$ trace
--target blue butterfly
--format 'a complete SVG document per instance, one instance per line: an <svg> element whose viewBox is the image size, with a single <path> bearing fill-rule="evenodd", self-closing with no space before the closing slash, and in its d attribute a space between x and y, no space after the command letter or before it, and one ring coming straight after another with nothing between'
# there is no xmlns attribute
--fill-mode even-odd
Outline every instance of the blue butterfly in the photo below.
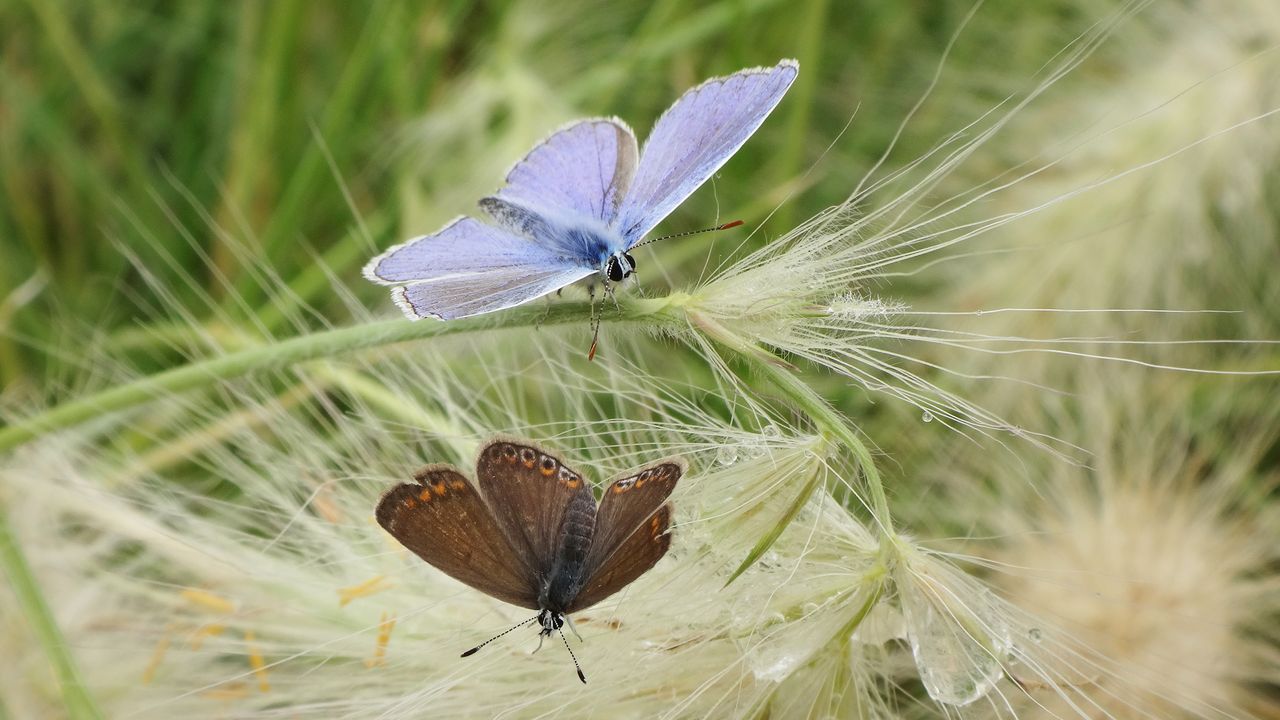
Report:
<svg viewBox="0 0 1280 720"><path fill-rule="evenodd" d="M632 130L617 117L579 120L553 133L507 173L505 187L478 202L494 226L462 215L435 233L397 245L371 260L363 271L368 280L393 287L391 296L408 317L447 320L487 313L519 305L595 274L607 290L635 272L636 263L628 251L725 163L757 129L782 98L799 72L796 60L782 60L775 67L746 69L725 77L711 79L685 92L658 120L641 154Z"/></svg>

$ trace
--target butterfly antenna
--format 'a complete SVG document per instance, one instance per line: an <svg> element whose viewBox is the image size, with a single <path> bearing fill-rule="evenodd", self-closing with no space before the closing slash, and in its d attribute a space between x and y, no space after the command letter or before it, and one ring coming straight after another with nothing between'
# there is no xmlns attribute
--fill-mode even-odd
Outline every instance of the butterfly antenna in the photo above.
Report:
<svg viewBox="0 0 1280 720"><path fill-rule="evenodd" d="M566 648L568 651L574 664L579 678L584 685L586 682L586 678L567 640L567 636L561 631L561 636Z"/></svg>
<svg viewBox="0 0 1280 720"><path fill-rule="evenodd" d="M737 227L743 225L744 221L740 220L736 220L728 223L713 227L690 231L683 232L656 238L652 238L635 244L631 249L659 241L709 232L725 230Z"/></svg>
<svg viewBox="0 0 1280 720"><path fill-rule="evenodd" d="M461 654L461 657L467 657L474 654L486 645L502 637L518 628L522 627L538 619L536 615L535 617L517 624L506 630L496 635L467 651Z"/></svg>

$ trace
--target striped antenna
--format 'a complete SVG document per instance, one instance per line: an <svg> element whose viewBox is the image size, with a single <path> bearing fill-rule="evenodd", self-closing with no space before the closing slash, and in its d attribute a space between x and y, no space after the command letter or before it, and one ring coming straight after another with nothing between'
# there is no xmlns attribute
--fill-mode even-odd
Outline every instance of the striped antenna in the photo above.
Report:
<svg viewBox="0 0 1280 720"><path fill-rule="evenodd" d="M651 239L638 243L630 248L631 249L659 241L709 232L725 230L737 227L743 225L744 221L740 220L736 220L731 222L714 227L678 233Z"/></svg>
<svg viewBox="0 0 1280 720"><path fill-rule="evenodd" d="M584 674L562 630L561 632L561 636L575 666L580 681L584 684L587 682Z"/></svg>
<svg viewBox="0 0 1280 720"><path fill-rule="evenodd" d="M462 653L460 657L467 657L474 654L486 645L494 641L519 628L529 624L538 619L538 616L517 624L467 651Z"/></svg>

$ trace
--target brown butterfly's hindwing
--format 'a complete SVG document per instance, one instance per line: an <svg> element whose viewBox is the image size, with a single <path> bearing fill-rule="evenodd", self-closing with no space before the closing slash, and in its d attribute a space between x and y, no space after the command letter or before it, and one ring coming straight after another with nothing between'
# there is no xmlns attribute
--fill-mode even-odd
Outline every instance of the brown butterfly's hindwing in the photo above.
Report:
<svg viewBox="0 0 1280 720"><path fill-rule="evenodd" d="M676 458L657 462L618 478L606 488L596 515L595 530L585 564L585 581L582 589L570 605L570 612L583 609L600 601L624 587L656 564L666 552L670 544L671 506L664 504L687 467L683 460Z"/></svg>
<svg viewBox="0 0 1280 720"><path fill-rule="evenodd" d="M589 571L585 584L565 612L570 613L585 609L605 599L628 585L655 565L669 549L672 537L670 532L671 508L669 504L660 507L650 515L647 523L626 537L620 546L600 565Z"/></svg>

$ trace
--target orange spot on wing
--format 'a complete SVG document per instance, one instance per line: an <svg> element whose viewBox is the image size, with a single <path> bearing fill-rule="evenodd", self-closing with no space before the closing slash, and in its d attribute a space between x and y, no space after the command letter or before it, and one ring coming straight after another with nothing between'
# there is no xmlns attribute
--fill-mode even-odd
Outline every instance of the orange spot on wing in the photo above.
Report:
<svg viewBox="0 0 1280 720"><path fill-rule="evenodd" d="M450 487L454 490L460 491L464 491L467 487L466 483L460 480L455 480L450 483Z"/></svg>
<svg viewBox="0 0 1280 720"><path fill-rule="evenodd" d="M425 487L419 492L418 497L421 501L426 502L430 501L431 497L430 489Z"/></svg>
<svg viewBox="0 0 1280 720"><path fill-rule="evenodd" d="M443 496L446 492L447 486L444 480L434 483L433 488L437 495Z"/></svg>
<svg viewBox="0 0 1280 720"><path fill-rule="evenodd" d="M567 481L566 484L570 489L577 489L581 485L581 481L575 477L574 479Z"/></svg>

